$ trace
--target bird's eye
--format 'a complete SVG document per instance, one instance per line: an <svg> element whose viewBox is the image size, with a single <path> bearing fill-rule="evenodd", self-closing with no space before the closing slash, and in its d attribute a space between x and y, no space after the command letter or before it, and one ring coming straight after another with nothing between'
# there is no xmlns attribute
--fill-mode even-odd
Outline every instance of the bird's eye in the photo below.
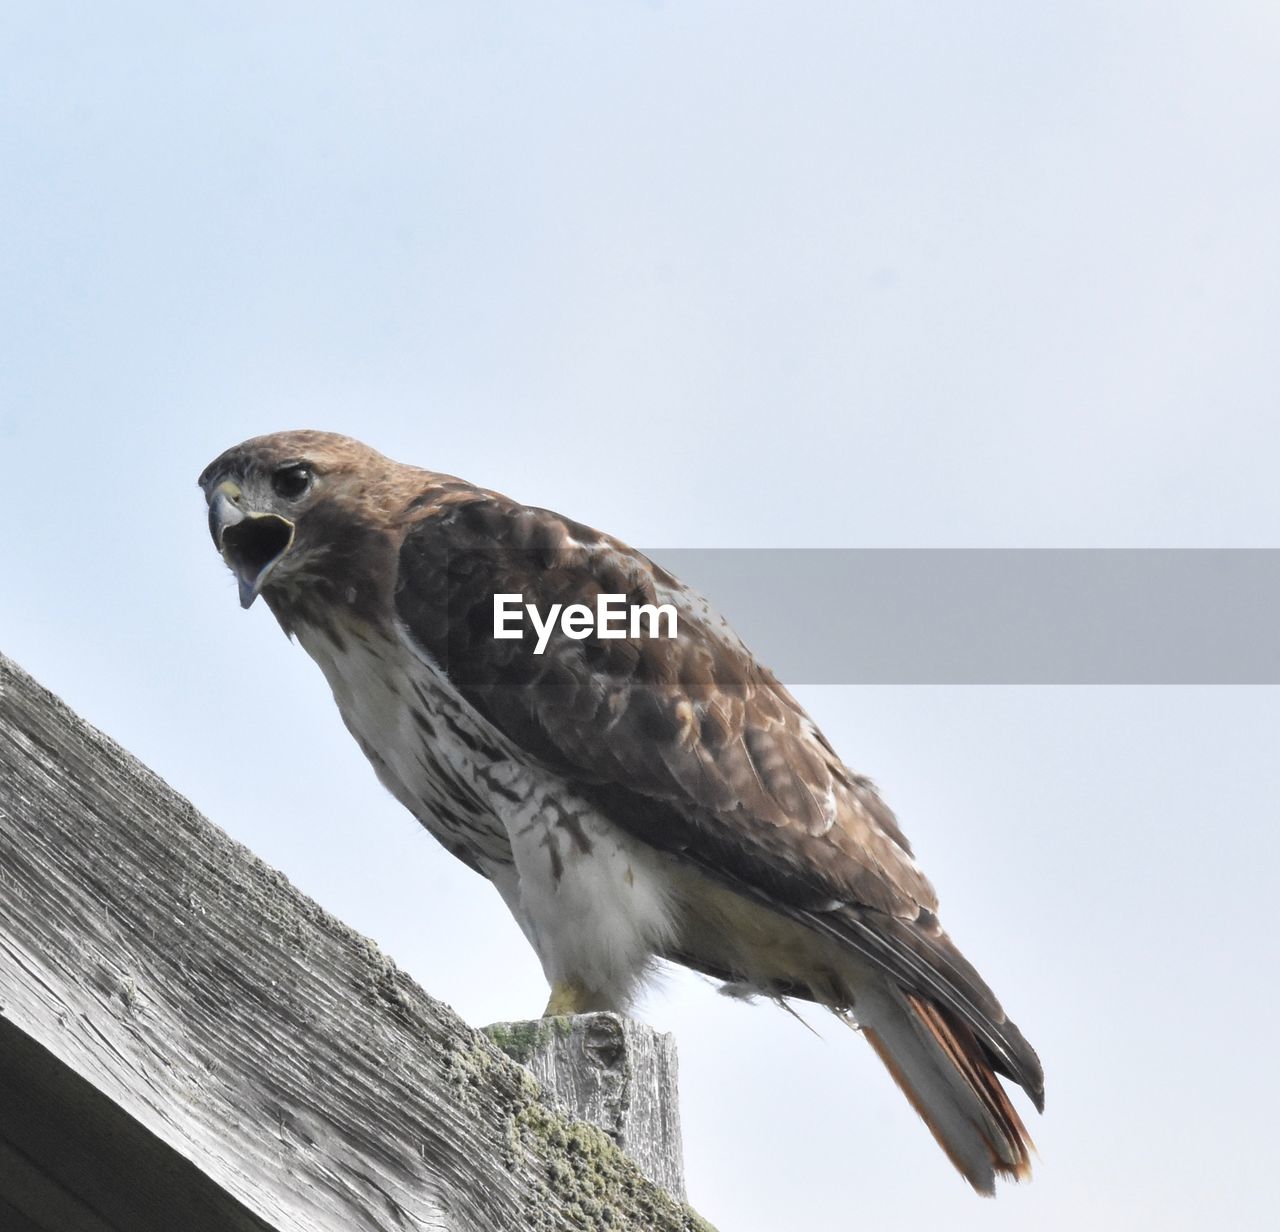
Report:
<svg viewBox="0 0 1280 1232"><path fill-rule="evenodd" d="M284 499L293 500L297 499L306 493L313 481L313 473L309 467L303 464L290 464L275 471L271 478L272 487L276 495Z"/></svg>

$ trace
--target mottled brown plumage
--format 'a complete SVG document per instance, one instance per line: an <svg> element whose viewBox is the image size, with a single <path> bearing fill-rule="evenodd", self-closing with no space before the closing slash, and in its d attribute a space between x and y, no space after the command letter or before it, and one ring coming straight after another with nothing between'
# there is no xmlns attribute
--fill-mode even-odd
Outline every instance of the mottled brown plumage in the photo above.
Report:
<svg viewBox="0 0 1280 1232"><path fill-rule="evenodd" d="M812 999L856 1018L962 1173L985 1193L996 1174L1027 1175L1029 1140L992 1070L1014 1079L1040 1108L1044 1084L1036 1055L937 922L937 901L892 813L868 780L850 771L790 694L701 599L641 554L599 531L453 478L397 464L348 438L304 431L255 439L222 454L202 475L216 540L241 580L243 602L261 593L285 631L296 634L328 675L344 717L387 786L459 857L495 882L542 958L562 1006L581 1008L625 1002L650 955L667 957L768 996ZM675 639L553 636L541 655L531 639L493 637L493 595L516 592L545 610L555 603L592 603L602 591L677 607L680 631Z"/></svg>

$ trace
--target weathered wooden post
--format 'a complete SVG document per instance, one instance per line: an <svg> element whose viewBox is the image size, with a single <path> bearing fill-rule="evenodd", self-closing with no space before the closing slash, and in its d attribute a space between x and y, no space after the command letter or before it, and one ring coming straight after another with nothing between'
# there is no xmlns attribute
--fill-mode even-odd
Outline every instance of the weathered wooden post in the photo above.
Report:
<svg viewBox="0 0 1280 1232"><path fill-rule="evenodd" d="M562 1017L490 1025L484 1031L509 1057L527 1067L571 1115L599 1127L631 1158L645 1176L681 1201L685 1196L682 1146L679 1116L677 1054L672 1036L615 1013L593 1013L570 1018Z"/></svg>
<svg viewBox="0 0 1280 1232"><path fill-rule="evenodd" d="M673 1055L641 1028L604 1014L550 1026L554 1046L527 1050L569 1105L598 1114L608 1133L567 1115L530 1074L423 991L374 946L302 896L279 874L216 829L158 778L0 655L0 1229L27 1232L508 1232L705 1232L707 1225L680 1200ZM620 1142L666 1187L654 1184L617 1148ZM650 1140L676 1172L637 1148Z"/></svg>

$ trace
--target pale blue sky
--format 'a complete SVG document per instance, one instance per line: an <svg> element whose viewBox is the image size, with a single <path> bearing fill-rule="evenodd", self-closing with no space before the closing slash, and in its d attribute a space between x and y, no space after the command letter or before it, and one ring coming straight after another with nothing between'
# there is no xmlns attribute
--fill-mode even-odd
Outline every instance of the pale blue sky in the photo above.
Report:
<svg viewBox="0 0 1280 1232"><path fill-rule="evenodd" d="M246 615L208 542L195 475L223 447L263 430L307 426L349 431L389 453L548 505L646 546L1280 546L1280 13L1272 3L546 3L8 3L0 7L0 646L326 906L367 934L473 1023L533 1014L546 999L539 969L494 893L448 857L382 791L339 721L317 670L258 607ZM681 973L644 1002L643 1016L679 1035L691 1199L726 1232L882 1226L1011 1229L1262 1227L1273 1214L1276 826L1280 692L1274 689L806 688L802 696L849 763L879 780L942 894L944 919L1043 1054L1048 1080L1038 1179L987 1204L968 1194L861 1041L831 1026L817 1039L773 1010L732 1005ZM250 752L266 726L279 761Z"/></svg>

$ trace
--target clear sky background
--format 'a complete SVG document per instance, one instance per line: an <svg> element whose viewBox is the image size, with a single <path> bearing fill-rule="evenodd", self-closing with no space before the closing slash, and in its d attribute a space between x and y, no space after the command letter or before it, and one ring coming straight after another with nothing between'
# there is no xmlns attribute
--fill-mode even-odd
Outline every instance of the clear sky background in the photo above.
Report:
<svg viewBox="0 0 1280 1232"><path fill-rule="evenodd" d="M546 996L539 968L493 891L443 853L383 791L341 724L318 671L260 607L245 615L208 539L195 475L221 449L251 434L303 426L347 431L390 453L571 514L643 546L1280 546L1280 12L1273 3L642 3L619 0L530 3L79 3L6 1L0 8L0 634L2 648L475 1024L538 1013ZM675 972L641 1006L642 1017L678 1035L691 1200L726 1232L869 1227L980 1229L1263 1228L1274 1216L1276 798L1280 797L1280 690L1260 688L813 688L801 696L850 764L878 780L942 893L943 918L1041 1052L1048 1077L1037 1178L987 1204L967 1192L860 1039L832 1024L815 1037L771 1007L733 1005L695 977Z"/></svg>

